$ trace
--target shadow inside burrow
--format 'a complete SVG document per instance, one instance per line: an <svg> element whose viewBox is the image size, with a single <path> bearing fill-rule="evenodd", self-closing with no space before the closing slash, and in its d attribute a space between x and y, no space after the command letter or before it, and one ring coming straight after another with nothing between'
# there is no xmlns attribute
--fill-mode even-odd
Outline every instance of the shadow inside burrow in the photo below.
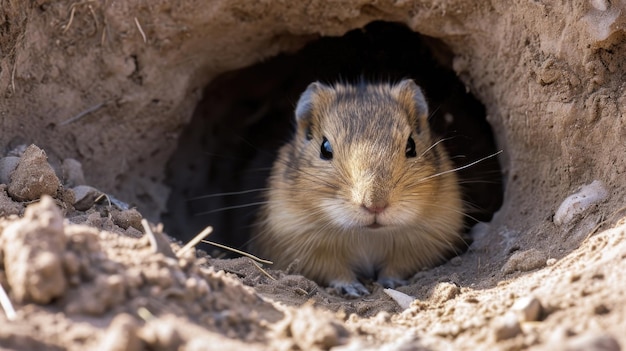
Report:
<svg viewBox="0 0 626 351"><path fill-rule="evenodd" d="M359 80L396 82L404 78L412 78L423 88L431 109L430 124L436 134L442 137L455 166L462 167L496 152L494 137L485 116L485 107L470 94L451 68L453 55L441 41L415 33L403 25L385 22L374 22L361 29L352 30L341 37L323 37L311 42L296 53L283 54L252 66L220 75L207 86L190 123L180 137L177 149L168 163L167 183L171 188L167 212L162 217L167 233L186 242L208 225L215 227L211 240L244 250L250 238L250 230L263 195L272 163L280 146L288 141L294 126L293 110L298 99L309 83L317 80L328 83L351 82ZM468 230L477 221L489 221L502 204L503 190L501 170L497 157L492 157L458 171L467 208L465 225ZM199 246L213 254L218 254L213 247ZM235 195L218 194L243 192Z"/></svg>

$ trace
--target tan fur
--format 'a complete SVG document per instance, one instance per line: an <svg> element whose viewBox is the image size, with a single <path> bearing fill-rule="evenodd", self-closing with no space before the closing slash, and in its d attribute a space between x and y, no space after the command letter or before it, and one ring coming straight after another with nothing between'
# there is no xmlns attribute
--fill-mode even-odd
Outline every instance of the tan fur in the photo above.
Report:
<svg viewBox="0 0 626 351"><path fill-rule="evenodd" d="M428 110L420 89L409 79L396 84L365 84L328 86L313 82L302 96L296 111L298 126L294 138L280 150L270 178L267 199L257 222L257 236L253 245L261 255L274 261L277 267L284 268L295 263L299 272L322 284L347 283L356 282L361 274L382 278L405 279L421 269L442 261L445 255L456 248L460 240L463 212L460 192L456 175L451 170L452 165L442 145L431 136L427 122ZM333 147L333 159L325 160L320 157L320 146L325 136ZM414 139L417 157L408 158L405 151L409 135ZM389 204L383 212L375 215L362 206ZM372 230L366 226L375 218L383 226ZM311 133L312 139L307 141L307 130Z"/></svg>

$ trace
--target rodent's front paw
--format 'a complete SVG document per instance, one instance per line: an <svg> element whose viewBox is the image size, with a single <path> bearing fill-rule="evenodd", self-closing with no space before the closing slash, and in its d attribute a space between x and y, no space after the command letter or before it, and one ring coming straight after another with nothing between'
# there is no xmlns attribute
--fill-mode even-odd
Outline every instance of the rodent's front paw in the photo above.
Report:
<svg viewBox="0 0 626 351"><path fill-rule="evenodd" d="M332 281L329 285L337 290L340 294L351 297L359 297L369 295L370 293L369 291L364 285L357 281L350 282L340 281Z"/></svg>
<svg viewBox="0 0 626 351"><path fill-rule="evenodd" d="M409 281L398 278L388 277L380 277L376 282L385 288L392 288L392 289L399 286L403 286L408 284L408 282Z"/></svg>

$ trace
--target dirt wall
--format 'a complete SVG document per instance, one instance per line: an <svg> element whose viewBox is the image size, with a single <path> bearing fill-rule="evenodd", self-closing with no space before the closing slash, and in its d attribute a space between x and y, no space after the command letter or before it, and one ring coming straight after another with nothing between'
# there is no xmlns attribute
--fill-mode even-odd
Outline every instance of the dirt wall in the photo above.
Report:
<svg viewBox="0 0 626 351"><path fill-rule="evenodd" d="M164 181L166 165L207 84L220 73L242 68L283 52L292 52L321 36L338 36L376 20L403 23L416 32L438 39L449 47L454 56L451 66L469 90L484 104L499 149L505 187L504 204L491 222L474 229L475 243L466 260L477 263L470 282L475 287L490 288L508 279L507 273L544 267L547 259L563 259L581 245L597 224L611 226L626 200L626 119L625 115L626 47L624 28L626 4L601 0L565 2L413 1L315 1L301 2L228 0L203 3L188 1L30 1L1 0L0 5L0 146L5 154L19 145L36 144L46 151L50 164L58 169L64 158L80 160L88 183L138 207L143 214L155 222L165 209L169 190ZM583 214L556 226L552 218L565 198L593 180L601 181L607 194Z"/></svg>
<svg viewBox="0 0 626 351"><path fill-rule="evenodd" d="M554 207L558 196L589 180L603 176L611 188L617 188L626 161L621 156L624 126L620 111L623 88L621 5L602 2L581 2L560 6L532 2L506 5L464 1L434 2L344 2L330 6L323 2L298 3L227 1L200 6L191 2L89 2L81 3L41 1L29 4L8 1L3 8L7 19L3 25L0 89L5 94L1 105L3 134L0 143L6 149L16 144L34 142L45 148L54 160L73 156L84 163L89 181L136 204L153 219L163 209L168 190L162 186L164 164L174 147L179 132L189 120L202 88L218 73L249 65L279 52L293 50L318 35L338 35L378 19L405 23L416 31L442 40L455 52L454 67L467 86L486 106L508 170L508 204L519 208L528 189L555 199L549 205ZM547 209L531 205L528 199L529 215L534 218Z"/></svg>

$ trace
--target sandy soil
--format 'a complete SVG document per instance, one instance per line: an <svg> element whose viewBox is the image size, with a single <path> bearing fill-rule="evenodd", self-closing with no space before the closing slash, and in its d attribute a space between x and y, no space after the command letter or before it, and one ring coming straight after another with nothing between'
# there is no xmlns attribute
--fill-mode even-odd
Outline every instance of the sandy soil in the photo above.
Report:
<svg viewBox="0 0 626 351"><path fill-rule="evenodd" d="M626 344L626 286L622 278L626 269L626 119L624 112L626 71L625 8L622 3L597 0L557 4L538 1L509 4L480 1L346 1L340 3L224 0L201 6L192 1L0 1L0 283L7 294L0 317L0 349L200 350L204 349L469 350L618 350ZM483 103L499 149L505 187L503 204L490 222L472 228L473 243L467 252L443 265L414 275L409 285L390 292L370 284L373 294L360 299L346 299L292 272L268 269L268 277L247 258L217 259L195 250L181 252L182 243L170 242L159 223L167 207L166 166L207 85L222 73L248 66L283 52L293 52L322 35L340 35L376 20L399 22L446 45L452 55L447 63L469 91ZM145 216L152 224L149 230L141 222Z"/></svg>
<svg viewBox="0 0 626 351"><path fill-rule="evenodd" d="M10 349L197 350L218 347L222 349L397 349L554 349L555 345L568 350L619 350L626 341L626 296L620 286L626 265L626 218L611 217L606 224L590 228L579 248L557 260L559 253L514 247L504 266L480 260L491 245L487 239L495 229L484 223L474 227L474 241L469 251L444 265L417 273L407 286L392 290L372 285L373 295L350 300L301 276L285 271L259 270L250 258L214 259L200 251L183 249L162 233L162 227L144 227L139 212L87 185L72 185L83 179L80 162L66 161L60 178L47 162L45 152L32 144L19 155L1 158L2 173L10 174L8 184L0 186L0 260L0 282L10 298L4 302L0 346ZM581 217L581 198L571 198L573 203L556 212L562 221L582 221L598 217L596 212L588 208ZM508 232L499 232L501 240L512 240Z"/></svg>

